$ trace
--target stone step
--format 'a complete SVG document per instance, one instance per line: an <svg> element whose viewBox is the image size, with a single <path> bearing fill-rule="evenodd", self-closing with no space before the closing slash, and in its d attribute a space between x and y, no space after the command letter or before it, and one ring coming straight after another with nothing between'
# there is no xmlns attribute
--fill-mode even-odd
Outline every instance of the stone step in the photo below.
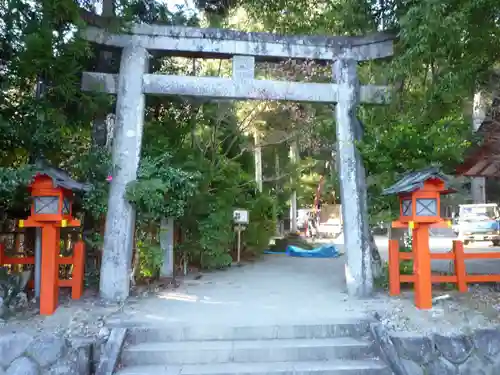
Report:
<svg viewBox="0 0 500 375"><path fill-rule="evenodd" d="M219 326L215 325L195 326L178 326L180 325L165 327L133 327L129 328L127 338L128 343L136 344L146 342L194 341L211 340L229 340L233 341L242 340L294 339L307 339L322 338L345 337L356 337L361 338L369 335L369 325L374 321L370 319L342 319L332 323L322 324L300 324L260 326Z"/></svg>
<svg viewBox="0 0 500 375"><path fill-rule="evenodd" d="M214 364L200 365L166 366L141 366L129 367L118 370L117 375L229 375L392 375L392 372L381 361L375 360L356 361L350 360L345 360L339 361L334 360L330 361L302 362L282 362L238 363Z"/></svg>
<svg viewBox="0 0 500 375"><path fill-rule="evenodd" d="M139 365L186 364L208 364L238 362L242 363L257 362L288 362L311 361L323 361L335 359L363 359L373 356L373 344L368 341L345 337L337 338L313 339L248 340L232 341L186 341L155 343L144 343L126 346L122 351L121 360L122 365L127 366Z"/></svg>

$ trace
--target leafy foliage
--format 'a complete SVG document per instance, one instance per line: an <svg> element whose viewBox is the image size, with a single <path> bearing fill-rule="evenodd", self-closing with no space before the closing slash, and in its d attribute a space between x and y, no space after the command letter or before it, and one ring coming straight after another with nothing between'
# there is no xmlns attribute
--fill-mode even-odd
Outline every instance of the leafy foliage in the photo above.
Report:
<svg viewBox="0 0 500 375"><path fill-rule="evenodd" d="M137 180L128 184L126 195L127 199L136 206L141 222L158 221L165 217L171 217L177 219L183 215L188 199L194 195L200 175L196 172L188 172L171 165L172 157L168 152L156 158L146 157L141 160Z"/></svg>

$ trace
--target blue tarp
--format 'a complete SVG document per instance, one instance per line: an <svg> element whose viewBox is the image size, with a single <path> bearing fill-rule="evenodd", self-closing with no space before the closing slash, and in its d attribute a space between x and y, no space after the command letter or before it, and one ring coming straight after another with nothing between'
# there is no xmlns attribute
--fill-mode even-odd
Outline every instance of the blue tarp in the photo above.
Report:
<svg viewBox="0 0 500 375"><path fill-rule="evenodd" d="M285 252L275 252L267 250L263 253L267 254L285 254L289 256L296 257L322 258L335 258L341 255L339 253L334 245L330 244L331 245L325 245L309 250L303 249L296 246L288 245Z"/></svg>

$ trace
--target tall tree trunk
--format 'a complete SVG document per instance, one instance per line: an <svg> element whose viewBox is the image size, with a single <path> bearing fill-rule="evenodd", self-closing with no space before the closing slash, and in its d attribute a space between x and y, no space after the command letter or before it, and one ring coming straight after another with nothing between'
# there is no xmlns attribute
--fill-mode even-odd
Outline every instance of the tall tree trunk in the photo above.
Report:
<svg viewBox="0 0 500 375"><path fill-rule="evenodd" d="M262 149L260 141L260 135L256 129L254 132L254 149L255 171L255 179L257 186L258 190L261 192L263 191L263 187L262 164Z"/></svg>
<svg viewBox="0 0 500 375"><path fill-rule="evenodd" d="M472 108L472 131L475 132L479 129L486 116L486 109L487 105L484 92L478 91L474 93ZM471 179L471 192L473 203L486 203L486 190L485 186L486 184L485 177L475 177Z"/></svg>
<svg viewBox="0 0 500 375"><path fill-rule="evenodd" d="M290 229L292 233L297 233L297 193L295 189L291 192L290 203ZM296 138L291 141L289 156L290 154L290 161L294 166L298 163L299 159L298 145L298 141ZM296 181L291 181L294 182Z"/></svg>
<svg viewBox="0 0 500 375"><path fill-rule="evenodd" d="M103 112L99 114L93 122L92 127L92 147L106 147L110 148L112 142L113 134L114 114L108 112L108 107ZM113 52L105 49L102 45L100 48L97 69L100 73L114 73L112 65L115 57ZM114 0L103 0L102 17L114 17L115 13L115 7Z"/></svg>

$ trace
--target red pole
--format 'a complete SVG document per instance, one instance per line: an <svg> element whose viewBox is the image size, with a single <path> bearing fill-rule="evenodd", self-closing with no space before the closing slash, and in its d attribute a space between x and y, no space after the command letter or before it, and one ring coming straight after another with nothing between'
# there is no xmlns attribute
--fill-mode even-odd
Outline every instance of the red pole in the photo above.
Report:
<svg viewBox="0 0 500 375"><path fill-rule="evenodd" d="M389 242L389 293L392 297L400 294L400 273L399 250L399 244L397 240L391 239Z"/></svg>
<svg viewBox="0 0 500 375"><path fill-rule="evenodd" d="M50 315L54 313L57 307L58 301L58 295L59 289L58 285L59 267L58 259L60 251L60 242L59 229L53 224L47 224L42 227L42 274L40 300L40 315Z"/></svg>
<svg viewBox="0 0 500 375"><path fill-rule="evenodd" d="M453 248L455 269L455 273L457 277L457 287L460 293L464 293L468 291L466 279L466 267L465 262L463 245L462 241L454 240L453 243Z"/></svg>
<svg viewBox="0 0 500 375"><path fill-rule="evenodd" d="M432 309L432 293L431 270L431 261L429 245L429 229L427 225L423 224L420 224L413 229L413 240L414 266L415 282L414 286L415 292L415 303L417 308L422 309Z"/></svg>
<svg viewBox="0 0 500 375"><path fill-rule="evenodd" d="M72 288L72 299L79 299L83 296L84 282L85 254L85 246L83 241L78 241L74 247L73 259Z"/></svg>

